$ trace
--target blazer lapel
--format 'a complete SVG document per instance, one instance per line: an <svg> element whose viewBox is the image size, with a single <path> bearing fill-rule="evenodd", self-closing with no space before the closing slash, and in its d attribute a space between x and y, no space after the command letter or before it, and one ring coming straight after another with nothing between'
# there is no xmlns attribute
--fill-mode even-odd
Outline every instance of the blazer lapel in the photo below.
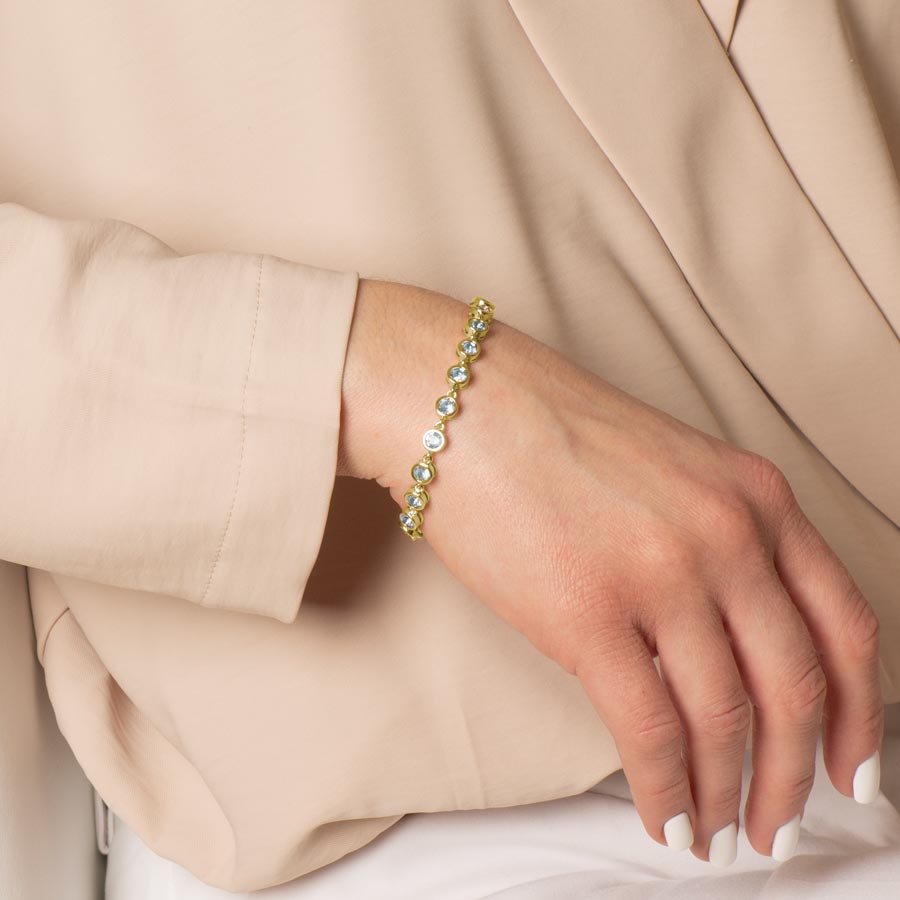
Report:
<svg viewBox="0 0 900 900"><path fill-rule="evenodd" d="M734 29L741 0L698 0L713 27L724 49L728 50Z"/></svg>
<svg viewBox="0 0 900 900"><path fill-rule="evenodd" d="M705 0L706 10L693 0L571 0L563 7L538 0L509 0L511 7L559 90L646 210L708 316L773 402L862 494L896 524L900 525L900 480L897 476L896 448L900 440L900 342L795 179L723 48L728 45L738 6L737 0Z"/></svg>

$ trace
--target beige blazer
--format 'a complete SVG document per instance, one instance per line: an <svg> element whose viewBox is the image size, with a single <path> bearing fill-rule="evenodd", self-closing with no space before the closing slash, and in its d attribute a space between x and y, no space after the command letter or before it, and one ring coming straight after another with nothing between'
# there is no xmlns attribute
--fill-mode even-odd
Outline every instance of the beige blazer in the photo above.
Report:
<svg viewBox="0 0 900 900"><path fill-rule="evenodd" d="M376 483L335 477L342 369L359 277L381 277L496 302L497 317L544 341L618 386L696 427L772 458L787 475L803 508L851 571L882 619L884 699L900 700L900 182L900 7L892 0L566 0L429 0L115 4L0 1L0 510L0 556L28 576L1 580L10 593L29 590L39 654L60 728L103 799L156 851L227 890L257 889L307 873L365 845L407 813L517 805L582 792L620 766L613 742L576 678L545 657L449 575L425 541L413 543L398 529L396 504Z"/></svg>

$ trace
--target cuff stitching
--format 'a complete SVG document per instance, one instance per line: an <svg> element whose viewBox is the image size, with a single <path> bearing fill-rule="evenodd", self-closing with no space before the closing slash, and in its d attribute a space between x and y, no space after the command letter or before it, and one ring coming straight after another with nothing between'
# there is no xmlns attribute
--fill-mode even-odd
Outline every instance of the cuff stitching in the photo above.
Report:
<svg viewBox="0 0 900 900"><path fill-rule="evenodd" d="M261 303L261 287L263 267L265 255L260 253L257 278L255 311L251 332L247 364L243 382L241 401L241 435L238 468L229 508L222 533L203 593L199 601L200 605L205 605L212 584L213 578L218 566L234 512L243 467L246 438L246 421L245 404Z"/></svg>

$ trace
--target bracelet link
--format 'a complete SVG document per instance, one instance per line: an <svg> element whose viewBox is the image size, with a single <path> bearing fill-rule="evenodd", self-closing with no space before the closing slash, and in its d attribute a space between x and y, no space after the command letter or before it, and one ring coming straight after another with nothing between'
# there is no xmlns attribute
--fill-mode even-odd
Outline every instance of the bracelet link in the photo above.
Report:
<svg viewBox="0 0 900 900"><path fill-rule="evenodd" d="M440 420L422 436L426 452L410 469L414 482L404 494L405 510L399 514L399 527L414 541L422 538L423 510L431 498L424 485L430 483L437 474L433 454L445 448L447 440L445 432L446 422L459 412L459 392L471 382L471 363L480 356L481 343L489 332L495 306L483 297L477 296L470 302L463 339L458 342L456 349L457 363L447 368L446 377L449 388L435 401L435 408Z"/></svg>

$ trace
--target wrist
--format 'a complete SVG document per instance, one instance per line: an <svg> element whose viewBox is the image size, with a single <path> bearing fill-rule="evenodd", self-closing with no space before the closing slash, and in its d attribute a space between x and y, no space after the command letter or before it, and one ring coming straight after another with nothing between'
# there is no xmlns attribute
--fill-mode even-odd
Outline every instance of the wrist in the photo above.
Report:
<svg viewBox="0 0 900 900"><path fill-rule="evenodd" d="M429 409L444 389L445 371L453 362L453 338L465 325L467 304L448 295L403 283L361 277L343 370L341 420L336 474L375 480L399 496L411 480L409 470L417 455L416 436L429 426Z"/></svg>

